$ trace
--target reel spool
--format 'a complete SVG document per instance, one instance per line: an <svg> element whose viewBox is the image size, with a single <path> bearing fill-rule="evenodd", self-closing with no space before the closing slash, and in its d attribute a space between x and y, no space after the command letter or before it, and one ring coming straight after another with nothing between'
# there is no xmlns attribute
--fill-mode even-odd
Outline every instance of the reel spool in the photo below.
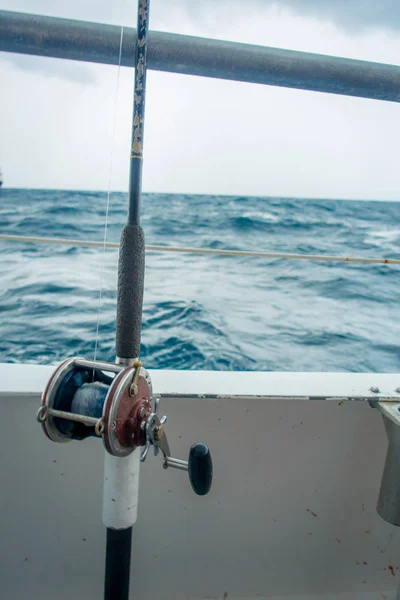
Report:
<svg viewBox="0 0 400 600"><path fill-rule="evenodd" d="M74 356L59 365L51 377L42 396L42 403L37 414L37 419L47 437L52 441L62 443L94 437L102 437L106 451L114 457L126 457L138 447L144 447L141 456L141 462L145 460L150 447L153 446L155 455L162 451L164 469L169 467L188 471L191 484L196 494L201 495L207 494L210 489L212 481L212 461L208 447L201 443L194 444L190 450L188 461L172 458L164 428L167 417L158 418L159 399L153 401L150 375L139 360L130 366L98 361L90 361Z"/></svg>

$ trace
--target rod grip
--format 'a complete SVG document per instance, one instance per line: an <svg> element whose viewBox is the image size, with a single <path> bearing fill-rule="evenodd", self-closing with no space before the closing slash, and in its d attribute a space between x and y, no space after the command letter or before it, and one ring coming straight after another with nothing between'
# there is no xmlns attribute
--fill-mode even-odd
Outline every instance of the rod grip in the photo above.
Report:
<svg viewBox="0 0 400 600"><path fill-rule="evenodd" d="M144 232L140 226L127 224L122 231L120 242L118 273L117 316L116 321L116 357L128 359L138 358L140 353L141 330L145 261L145 247Z"/></svg>

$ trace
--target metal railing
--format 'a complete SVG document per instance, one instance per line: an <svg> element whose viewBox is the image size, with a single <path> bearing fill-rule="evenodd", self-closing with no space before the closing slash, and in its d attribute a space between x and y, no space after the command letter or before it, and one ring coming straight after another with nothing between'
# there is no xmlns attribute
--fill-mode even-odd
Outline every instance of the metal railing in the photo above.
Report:
<svg viewBox="0 0 400 600"><path fill-rule="evenodd" d="M391 65L309 53L152 31L149 35L148 68L153 70L277 86L396 102L400 102L400 66ZM115 65L118 63L122 27L110 25L6 11L0 11L0 51ZM136 29L124 27L121 57L121 66L134 66L134 53L136 38Z"/></svg>

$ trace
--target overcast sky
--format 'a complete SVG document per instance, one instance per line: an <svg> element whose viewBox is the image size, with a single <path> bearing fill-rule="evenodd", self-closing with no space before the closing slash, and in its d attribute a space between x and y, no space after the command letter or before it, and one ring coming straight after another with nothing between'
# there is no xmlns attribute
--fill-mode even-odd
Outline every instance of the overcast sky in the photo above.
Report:
<svg viewBox="0 0 400 600"><path fill-rule="evenodd" d="M396 104L256 85L149 72L144 151L144 191L247 195L389 199L400 199L400 173L398 148L400 137L400 106ZM0 53L0 164L6 186L50 188L106 190L109 184L110 158L113 154L111 189L127 191L133 85L133 69L121 68L116 102L118 68ZM161 30L396 64L400 64L400 3L395 0L250 0L213 0L151 0L151 28ZM136 0L0 0L0 8L131 26L136 26ZM117 115L113 144L114 111Z"/></svg>

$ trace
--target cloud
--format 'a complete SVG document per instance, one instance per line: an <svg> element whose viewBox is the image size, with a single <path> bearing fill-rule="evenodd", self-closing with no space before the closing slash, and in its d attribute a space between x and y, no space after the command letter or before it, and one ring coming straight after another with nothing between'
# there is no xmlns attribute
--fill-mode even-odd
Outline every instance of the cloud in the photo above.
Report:
<svg viewBox="0 0 400 600"><path fill-rule="evenodd" d="M400 26L400 3L396 0L249 0L245 3L241 0L221 0L218 4L219 8L224 7L227 11L234 8L236 19L238 15L236 8L240 6L244 16L251 8L267 9L272 8L285 8L300 16L329 21L348 32L359 34L372 29L398 30ZM188 14L192 19L203 22L210 19L215 3L207 1L199 3L198 0L184 0Z"/></svg>
<svg viewBox="0 0 400 600"><path fill-rule="evenodd" d="M39 73L49 78L53 78L62 79L73 82L87 85L96 83L96 79L93 70L90 66L76 62L27 55L7 53L3 53L2 57L8 63L22 71L33 72Z"/></svg>
<svg viewBox="0 0 400 600"><path fill-rule="evenodd" d="M146 106L145 151L143 182L145 191L258 195L398 199L400 195L397 142L400 137L398 105L361 99L195 77L149 71ZM0 102L0 160L7 186L67 189L108 189L110 177L112 189L126 190L128 186L133 86L133 70L100 65L3 54ZM392 34L396 25L395 8L388 26L387 3L382 0L379 19L373 16L373 7L363 0L363 20L358 19L361 5L352 0L336 0L315 2L311 0L240 0L202 0L152 0L151 28L173 32L395 64L400 60L400 37ZM53 9L53 16L135 26L135 3L118 0L112 3L115 10L112 15L106 13L104 0L71 0L65 3L35 0L35 12L45 14ZM31 0L0 0L14 10L30 10ZM112 178L110 164L111 153L113 157ZM117 79L119 90L116 101Z"/></svg>
<svg viewBox="0 0 400 600"><path fill-rule="evenodd" d="M395 0L225 0L170 0L151 0L151 27L160 28L171 25L175 22L176 27L180 30L180 23L175 21L186 13L194 23L200 25L211 22L214 16L224 14L226 22L245 18L252 9L264 10L273 9L288 9L296 15L328 21L347 31L362 33L369 29L382 29L394 31L400 29L400 2ZM136 5L122 0L111 2L107 0L72 0L62 3L51 0L35 0L34 13L52 16L134 26L136 22ZM32 13L32 0L2 0L3 9Z"/></svg>
<svg viewBox="0 0 400 600"><path fill-rule="evenodd" d="M349 31L358 32L363 32L367 29L390 29L392 30L400 28L400 3L393 0L337 0L333 1L310 0L279 0L279 4L286 7L303 16L310 16L329 20L335 24ZM274 4L268 0L265 0L264 5Z"/></svg>

